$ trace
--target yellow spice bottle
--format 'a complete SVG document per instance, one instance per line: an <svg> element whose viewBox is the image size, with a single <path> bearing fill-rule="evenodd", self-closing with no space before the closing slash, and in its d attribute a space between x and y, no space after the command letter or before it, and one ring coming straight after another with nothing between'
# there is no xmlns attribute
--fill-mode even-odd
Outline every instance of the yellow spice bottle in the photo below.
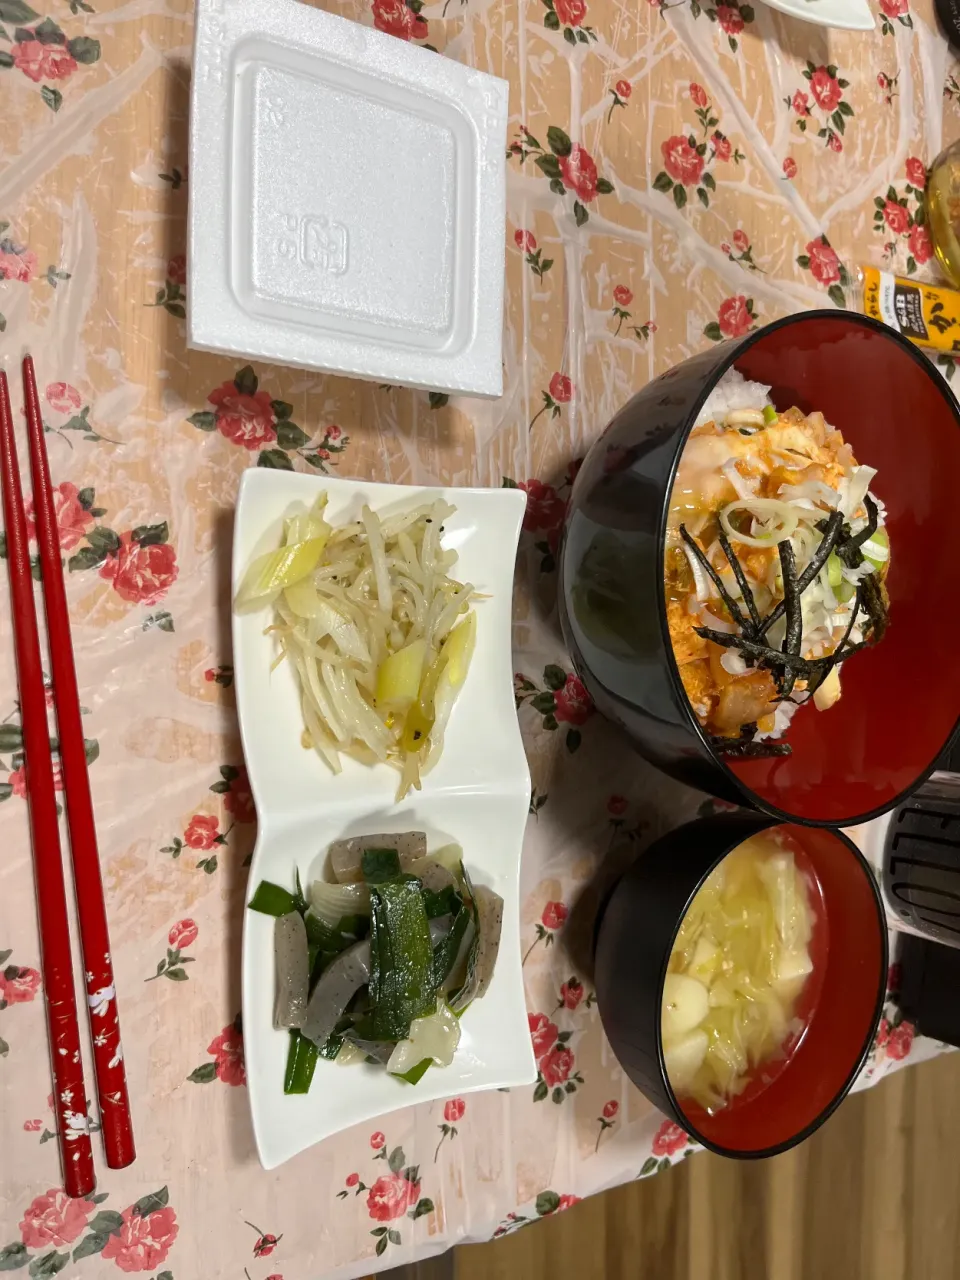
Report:
<svg viewBox="0 0 960 1280"><path fill-rule="evenodd" d="M856 305L863 313L892 327L916 345L954 354L960 354L960 292L943 286L934 285L890 273L869 265L862 265L858 270L859 294Z"/></svg>

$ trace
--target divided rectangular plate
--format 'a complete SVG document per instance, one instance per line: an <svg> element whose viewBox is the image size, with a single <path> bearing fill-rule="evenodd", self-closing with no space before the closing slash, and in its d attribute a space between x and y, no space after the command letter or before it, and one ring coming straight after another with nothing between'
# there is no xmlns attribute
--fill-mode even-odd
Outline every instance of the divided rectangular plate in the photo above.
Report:
<svg viewBox="0 0 960 1280"><path fill-rule="evenodd" d="M250 893L262 878L292 887L296 867L305 883L320 875L327 846L340 836L396 830L425 829L431 849L453 840L461 844L471 875L503 896L505 906L500 952L491 988L463 1015L461 1044L450 1068L429 1070L416 1087L407 1087L376 1068L319 1062L312 1091L304 1097L284 1097L282 1084L289 1036L272 1026L274 971L272 918L246 911L243 938L243 1016L247 1080L259 1155L267 1169L332 1134L401 1107L476 1090L533 1083L536 1074L524 999L519 936L519 864L530 793L530 779L513 702L511 647L512 583L524 496L515 490L431 489L325 478L252 468L243 475L237 507L233 559L234 592L252 555L278 545L284 516L309 506L323 490L329 495L328 516L336 525L356 518L364 502L379 512L442 496L458 509L444 526L443 546L459 551L455 575L490 597L477 603L477 645L468 678L452 714L441 759L418 792L395 804L398 773L386 766L367 767L345 757L343 773L335 777L315 753L301 748L302 722L296 678L285 663L271 673L276 641L262 633L270 618L266 613L233 616L235 683L244 753L258 812L258 838L249 879Z"/></svg>
<svg viewBox="0 0 960 1280"><path fill-rule="evenodd" d="M277 0L266 9L252 0L198 0L192 100L188 334L192 346L262 357L394 383L490 395L500 395L505 193L506 83L429 52L292 0Z"/></svg>

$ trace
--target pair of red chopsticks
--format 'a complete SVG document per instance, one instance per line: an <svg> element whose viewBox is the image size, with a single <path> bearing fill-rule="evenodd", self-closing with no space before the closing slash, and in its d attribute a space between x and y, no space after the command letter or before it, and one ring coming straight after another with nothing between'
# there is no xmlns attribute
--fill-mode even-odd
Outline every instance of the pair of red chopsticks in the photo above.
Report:
<svg viewBox="0 0 960 1280"><path fill-rule="evenodd" d="M81 1053L50 737L25 515L7 376L0 370L0 478L10 578L24 754L39 917L40 948L54 1086L54 1102L65 1190L72 1197L87 1196L95 1184ZM22 362L36 532L39 550L63 777L102 1134L109 1168L129 1166L135 1156L104 900L57 526L33 361L28 355Z"/></svg>

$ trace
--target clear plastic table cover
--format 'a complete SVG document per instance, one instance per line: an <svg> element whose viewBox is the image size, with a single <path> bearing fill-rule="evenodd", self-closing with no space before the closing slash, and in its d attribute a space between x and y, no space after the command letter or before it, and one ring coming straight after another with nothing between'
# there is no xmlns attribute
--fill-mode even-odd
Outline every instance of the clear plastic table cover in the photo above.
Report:
<svg viewBox="0 0 960 1280"><path fill-rule="evenodd" d="M865 259L930 276L930 243L918 212L924 164L960 132L960 77L926 0L877 0L874 33L827 33L748 3L442 0L342 0L336 11L510 81L504 397L497 401L445 398L187 350L184 315L191 9L186 0L98 0L37 12L24 0L0 0L0 89L6 106L0 177L0 349L9 370L24 347L36 356L59 510L140 1158L122 1173L100 1168L99 1202L66 1203L58 1189L8 609L0 608L0 1266L93 1279L136 1271L152 1277L348 1278L507 1230L685 1156L691 1147L623 1078L603 1038L582 951L587 888L605 857L625 858L677 815L704 803L650 771L594 713L571 673L553 613L556 538L575 461L634 388L705 344L800 307L851 303L854 266ZM239 474L254 464L406 482L526 486L529 502L518 566L514 634L517 699L534 785L522 872L520 930L531 1032L542 1078L535 1087L410 1107L329 1141L267 1175L254 1154L245 1087L239 991L240 919L254 822L237 735L229 644L228 587L232 514ZM938 1050L896 1019L893 1003L860 1086Z"/></svg>

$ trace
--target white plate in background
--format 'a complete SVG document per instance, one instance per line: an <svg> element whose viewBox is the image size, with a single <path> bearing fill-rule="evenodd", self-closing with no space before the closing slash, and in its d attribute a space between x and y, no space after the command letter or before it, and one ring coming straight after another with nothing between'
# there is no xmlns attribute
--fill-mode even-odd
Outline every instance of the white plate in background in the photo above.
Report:
<svg viewBox="0 0 960 1280"><path fill-rule="evenodd" d="M523 991L519 930L519 865L530 794L530 779L514 707L511 650L512 575L526 498L516 490L430 488L370 483L254 468L245 471L238 496L233 553L233 592L253 555L279 545L284 516L310 506L322 490L329 495L326 517L334 526L356 519L364 502L379 513L442 497L458 509L445 523L442 546L456 549L460 558L451 573L491 598L476 602L477 642L468 676L450 717L442 757L417 791L395 804L398 773L387 765L368 767L343 756L343 773L335 777L314 751L301 748L302 721L296 677L286 662L270 673L277 646L264 632L269 612L233 616L235 685L245 759L258 812L258 836L248 883L248 899L263 878L292 888L297 868L305 885L319 874L330 842L354 834L423 829L431 850L453 840L463 846L465 863L475 881L491 886L504 900L503 928L496 969L489 991L462 1016L462 1039L450 1068L430 1068L417 1086L407 1086L375 1067L318 1061L310 1094L285 1097L282 1085L290 1035L273 1027L274 981L273 918L246 910L243 935L243 1021L247 1081L259 1158L268 1170L334 1133L402 1107L477 1090L533 1083L536 1074Z"/></svg>
<svg viewBox="0 0 960 1280"><path fill-rule="evenodd" d="M864 31L874 30L876 24L874 15L867 0L764 0L769 6L783 13L807 22L826 27L845 30Z"/></svg>

